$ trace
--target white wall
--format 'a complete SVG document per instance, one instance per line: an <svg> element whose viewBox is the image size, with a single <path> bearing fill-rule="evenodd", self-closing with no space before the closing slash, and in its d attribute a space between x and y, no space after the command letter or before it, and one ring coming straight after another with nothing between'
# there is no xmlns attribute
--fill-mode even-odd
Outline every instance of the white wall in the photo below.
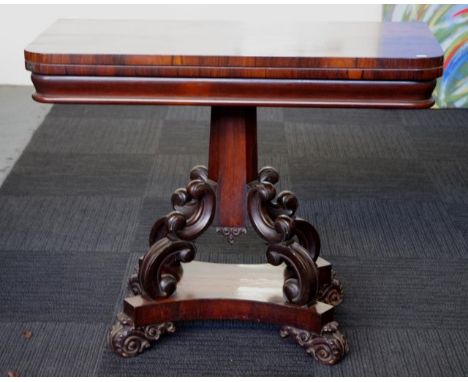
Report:
<svg viewBox="0 0 468 382"><path fill-rule="evenodd" d="M283 19L334 21L381 21L382 5L367 5L198 5L0 5L0 49L1 53L0 66L0 84L15 84L19 85L30 84L29 73L24 69L23 50L38 34L59 18L104 18L117 19L121 18L146 19L209 19L234 20Z"/></svg>

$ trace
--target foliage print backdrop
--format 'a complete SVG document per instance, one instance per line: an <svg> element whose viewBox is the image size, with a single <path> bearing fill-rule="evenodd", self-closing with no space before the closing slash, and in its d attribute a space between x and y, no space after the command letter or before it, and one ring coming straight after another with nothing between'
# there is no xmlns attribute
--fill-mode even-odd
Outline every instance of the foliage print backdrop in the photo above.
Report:
<svg viewBox="0 0 468 382"><path fill-rule="evenodd" d="M444 72L443 77L439 80L436 88L434 94L436 101L436 107L468 107L468 5L384 5L383 12L383 17L385 21L421 21L427 24L439 42L444 51Z"/></svg>

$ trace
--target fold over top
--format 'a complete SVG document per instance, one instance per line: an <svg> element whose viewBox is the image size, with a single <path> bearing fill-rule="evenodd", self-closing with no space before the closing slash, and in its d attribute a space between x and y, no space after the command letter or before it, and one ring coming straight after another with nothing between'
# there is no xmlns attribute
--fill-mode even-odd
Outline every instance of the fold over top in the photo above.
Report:
<svg viewBox="0 0 468 382"><path fill-rule="evenodd" d="M179 77L218 77L348 79L403 79L429 80L441 75L444 54L425 23L345 23L269 22L205 21L113 20L58 20L25 49L26 67L37 74L105 75L101 67L106 67L106 75L133 76L162 76Z"/></svg>

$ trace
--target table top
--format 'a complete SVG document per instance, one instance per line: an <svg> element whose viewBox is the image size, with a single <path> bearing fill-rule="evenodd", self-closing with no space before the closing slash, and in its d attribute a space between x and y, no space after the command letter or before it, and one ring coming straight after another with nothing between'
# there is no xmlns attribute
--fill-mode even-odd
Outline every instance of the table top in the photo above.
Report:
<svg viewBox="0 0 468 382"><path fill-rule="evenodd" d="M25 67L33 73L33 82L42 89L43 97L35 97L45 102L68 102L64 98L67 93L69 102L84 101L88 102L157 103L211 104L215 101L225 104L226 92L244 81L244 88L232 93L236 104L311 106L315 105L312 99L323 85L331 86L330 81L355 81L359 92L366 91L368 83L379 81L375 88L379 93L392 92L397 80L405 88L411 80L417 88L410 98L425 101L418 107L427 107L435 79L442 74L443 51L424 23L371 23L276 22L204 21L117 20L72 20L57 21L25 49ZM80 87L95 88L95 96L87 98L69 91ZM287 86L300 92L289 95L286 103L277 102L284 97L279 87ZM184 88L184 97L168 93L170 88L181 86L181 82L192 88ZM51 86L60 97L44 97L45 89L50 94ZM168 88L164 92L154 93L155 83ZM147 87L138 94L129 90L130 86ZM354 83L347 82L334 92L341 93ZM208 97L200 101L203 92L211 92ZM384 81L391 81L390 87L383 89ZM275 93L275 101L264 98ZM59 90L57 80L63 88L66 81L67 89ZM195 89L193 80L204 89ZM358 102L360 108L366 104L365 100ZM306 96L310 98L307 102L300 101ZM127 89L119 88L125 81ZM113 88L105 94L103 88ZM324 96L329 100L335 94ZM305 85L313 86L304 90Z"/></svg>
<svg viewBox="0 0 468 382"><path fill-rule="evenodd" d="M166 21L144 20L58 20L25 49L25 57L28 62L60 65L99 65L144 66L156 65L167 66L304 68L362 68L397 69L436 68L442 66L443 52L425 23L387 23L367 22L363 23L287 22L261 22L251 23L235 21Z"/></svg>

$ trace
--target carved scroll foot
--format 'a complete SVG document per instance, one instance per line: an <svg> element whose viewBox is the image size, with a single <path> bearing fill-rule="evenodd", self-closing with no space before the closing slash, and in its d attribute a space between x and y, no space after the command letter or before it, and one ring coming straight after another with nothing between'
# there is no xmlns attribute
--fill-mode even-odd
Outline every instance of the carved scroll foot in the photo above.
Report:
<svg viewBox="0 0 468 382"><path fill-rule="evenodd" d="M322 286L321 287L317 295L317 300L326 303L330 305L337 306L342 303L343 299L343 287L340 281L336 277L335 271L332 271L332 278L330 283Z"/></svg>
<svg viewBox="0 0 468 382"><path fill-rule="evenodd" d="M280 336L284 338L291 336L295 339L300 346L305 348L306 352L315 358L319 362L325 365L333 365L342 360L345 355L349 352L349 346L346 337L338 330L339 326L338 322L332 321L325 325L319 334L296 328L289 326L282 327L280 331Z"/></svg>
<svg viewBox="0 0 468 382"><path fill-rule="evenodd" d="M152 347L162 334L175 332L175 327L172 322L168 322L157 324L153 324L139 327L135 327L133 322L129 317L122 313L117 315L117 322L112 328L109 334L108 339L110 346L114 352L125 358L133 357Z"/></svg>
<svg viewBox="0 0 468 382"><path fill-rule="evenodd" d="M241 235L242 234L246 234L247 232L246 228L242 227L216 227L216 232L221 234L226 237L227 240L230 245L234 244L235 238Z"/></svg>

